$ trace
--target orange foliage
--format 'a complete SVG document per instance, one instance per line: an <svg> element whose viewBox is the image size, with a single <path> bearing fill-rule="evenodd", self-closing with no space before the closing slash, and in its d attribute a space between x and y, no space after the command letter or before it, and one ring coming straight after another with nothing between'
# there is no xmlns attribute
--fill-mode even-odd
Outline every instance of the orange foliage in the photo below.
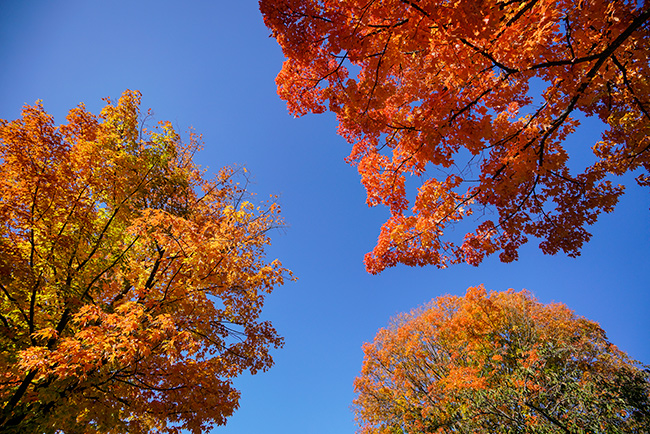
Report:
<svg viewBox="0 0 650 434"><path fill-rule="evenodd" d="M606 339L604 331L595 323L579 317L561 304L542 305L527 292L486 292L483 287L469 288L465 297L447 296L437 298L422 308L396 318L390 327L379 331L373 343L364 345L365 357L361 374L355 381L355 409L362 433L439 432L443 433L580 432L646 432L650 422L650 376Z"/></svg>
<svg viewBox="0 0 650 434"><path fill-rule="evenodd" d="M265 296L289 274L278 261L266 262L264 256L268 230L280 224L277 205L255 206L248 201L246 191L235 182L233 169L222 169L214 180L203 179L204 172L191 161L201 139L193 133L185 145L168 122L149 132L139 121L140 93L127 90L116 104L109 101L98 117L81 106L70 111L65 124L56 127L40 103L25 107L21 119L0 122L0 330L0 402L0 431L7 433L39 433L72 432L97 433L202 432L214 424L223 424L238 406L239 393L230 380L247 370L254 374L273 365L269 349L283 344L270 323L258 319Z"/></svg>
<svg viewBox="0 0 650 434"><path fill-rule="evenodd" d="M376 248L366 256L366 268L374 274L399 262L411 265L433 264L440 267L464 261L477 266L489 254L500 252L501 261L517 260L518 248L532 236L541 239L540 248L551 255L561 251L575 257L591 235L586 229L602 211L611 212L624 188L613 184L607 175L642 169L638 182L648 185L650 164L650 82L648 26L650 11L646 2L600 0L586 1L526 0L522 1L362 0L260 0L265 21L287 58L277 78L278 92L294 115L330 110L338 116L340 134L353 145L348 161L357 166L371 206L382 204L390 208L391 216L382 228ZM567 136L579 126L576 113L599 117L608 129L592 149L596 160L577 173L570 172ZM409 205L406 180L413 176L421 178L415 201ZM465 238L456 241L444 236L457 223L464 221Z"/></svg>

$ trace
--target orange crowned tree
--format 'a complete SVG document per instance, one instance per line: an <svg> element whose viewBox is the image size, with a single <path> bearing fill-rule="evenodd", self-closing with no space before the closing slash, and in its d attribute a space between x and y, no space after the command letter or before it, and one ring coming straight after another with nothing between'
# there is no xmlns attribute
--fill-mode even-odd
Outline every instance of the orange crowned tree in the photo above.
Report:
<svg viewBox="0 0 650 434"><path fill-rule="evenodd" d="M362 434L412 433L647 433L650 425L650 372L629 358L606 339L604 331L595 323L577 316L562 304L541 304L527 292L486 292L483 287L469 289L464 297L450 296L439 297L422 308L396 318L390 327L379 331L373 343L364 345L365 358L361 374L355 381L356 393L355 408Z"/></svg>

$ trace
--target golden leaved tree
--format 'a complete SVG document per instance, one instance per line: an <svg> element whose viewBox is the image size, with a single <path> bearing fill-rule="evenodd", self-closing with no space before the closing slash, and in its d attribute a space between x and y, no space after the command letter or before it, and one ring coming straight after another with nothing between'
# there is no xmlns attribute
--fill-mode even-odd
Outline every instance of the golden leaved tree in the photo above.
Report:
<svg viewBox="0 0 650 434"><path fill-rule="evenodd" d="M4 433L37 433L74 432L96 433L201 432L214 424L223 424L238 406L239 393L230 380L246 370L254 373L272 366L269 349L283 344L271 324L259 318L265 296L289 274L278 262L263 259L269 229L281 224L276 203L256 207L247 200L247 192L233 180L234 170L223 168L213 180L204 179L204 172L191 161L201 139L193 134L185 145L168 122L149 132L140 125L140 93L127 90L116 104L109 101L98 117L81 106L70 111L65 124L56 127L40 103L25 107L21 119L0 122L0 403L0 430Z"/></svg>
<svg viewBox="0 0 650 434"><path fill-rule="evenodd" d="M277 78L278 92L294 115L330 110L338 116L340 134L354 146L348 160L357 167L367 191L367 204L388 206L392 215L383 226L375 249L366 256L366 268L374 274L399 262L411 265L431 264L441 267L464 261L477 266L487 255L499 252L502 261L516 260L519 247L531 236L541 239L540 248L550 255L562 251L574 257L591 235L586 229L602 211L611 212L624 188L611 183L610 177L639 169L638 183L649 184L650 155L649 8L647 1L578 0L260 0L265 22L288 58ZM566 137L580 125L576 114L598 117L608 129L593 147L594 162L576 172L568 169L572 142ZM406 179L420 177L414 201L409 204ZM448 238L450 227L465 220L463 239Z"/></svg>

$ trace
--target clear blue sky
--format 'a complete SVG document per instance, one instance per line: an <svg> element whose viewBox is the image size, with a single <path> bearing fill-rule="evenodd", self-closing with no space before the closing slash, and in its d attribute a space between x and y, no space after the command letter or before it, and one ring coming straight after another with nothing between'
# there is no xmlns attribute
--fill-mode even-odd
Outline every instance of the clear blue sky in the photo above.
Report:
<svg viewBox="0 0 650 434"><path fill-rule="evenodd" d="M245 165L256 181L250 188L262 198L279 193L287 230L275 232L268 255L279 259L300 278L269 295L264 314L287 340L284 349L274 352L276 366L266 373L240 378L236 383L242 392L241 407L225 427L214 428L214 434L275 433L327 434L352 433L356 428L349 406L354 398L352 384L362 365L362 346L395 314L412 309L443 293L463 294L467 287L483 283L490 289L529 288L542 302L561 301L580 314L601 324L611 341L635 358L650 364L650 299L649 284L650 195L632 183L614 214L604 215L593 228L594 237L578 259L544 256L532 242L522 250L518 263L502 264L492 257L478 268L462 265L448 269L395 267L378 276L369 276L363 269L362 256L373 247L386 210L367 208L357 172L343 161L350 148L336 133L336 122L331 114L292 118L275 92L274 79L284 58L263 24L256 0L166 1L33 1L0 0L0 119L18 118L22 105L43 99L46 110L62 123L68 110L82 101L95 113L103 106L102 97L117 97L127 88L143 92L143 106L153 108L157 120L171 120L181 132L192 126L205 137L205 149L198 157L199 163L214 170L224 165ZM571 139L573 148L590 147L595 137L576 134Z"/></svg>

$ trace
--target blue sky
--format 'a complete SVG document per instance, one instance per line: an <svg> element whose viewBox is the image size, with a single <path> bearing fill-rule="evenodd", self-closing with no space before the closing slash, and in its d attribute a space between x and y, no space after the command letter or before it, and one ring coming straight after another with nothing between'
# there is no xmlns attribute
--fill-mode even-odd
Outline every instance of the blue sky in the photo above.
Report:
<svg viewBox="0 0 650 434"><path fill-rule="evenodd" d="M285 348L274 352L276 366L266 373L240 378L236 383L242 392L241 407L225 427L214 428L215 434L240 434L252 432L318 434L355 432L356 426L349 407L354 397L352 384L362 365L362 346L395 314L410 310L444 293L463 294L467 287L484 283L488 289L529 288L542 302L561 301L580 314L601 324L611 341L635 358L650 364L650 300L648 267L650 228L648 224L650 196L626 177L627 193L614 213L602 216L592 230L594 236L579 258L543 255L533 242L521 250L519 262L504 265L491 257L478 268L462 265L446 269L397 267L377 276L368 276L363 267L363 255L373 247L387 211L367 208L357 172L343 161L350 148L336 133L336 122L331 114L292 118L276 94L274 80L284 56L264 25L255 0L169 1L0 1L0 119L18 118L22 105L40 99L57 122L63 122L68 110L83 101L92 112L100 111L103 97L117 98L127 88L143 92L143 108L152 107L157 120L170 120L182 132L192 126L204 136L205 150L198 155L198 163L215 170L224 165L246 166L255 182L250 188L261 200L278 193L287 227L273 234L273 245L267 252L293 270L299 280L281 287L268 297L264 315L286 339ZM590 127L571 137L572 148L590 147L595 140Z"/></svg>

